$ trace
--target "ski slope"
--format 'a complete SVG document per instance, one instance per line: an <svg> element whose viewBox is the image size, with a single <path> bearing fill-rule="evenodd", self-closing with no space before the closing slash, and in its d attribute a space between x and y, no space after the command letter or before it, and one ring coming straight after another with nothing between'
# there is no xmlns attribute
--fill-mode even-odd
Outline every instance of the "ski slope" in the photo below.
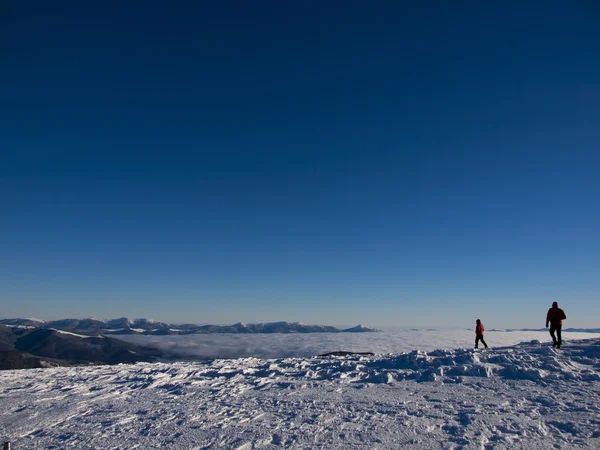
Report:
<svg viewBox="0 0 600 450"><path fill-rule="evenodd" d="M600 338L570 342L559 352L536 340L512 346L481 350L466 349L422 351L364 357L350 357L215 360L209 363L166 363L6 371L0 373L0 440L11 440L13 449L138 449L161 448L184 449L377 449L400 448L429 449L497 449L600 448Z"/></svg>

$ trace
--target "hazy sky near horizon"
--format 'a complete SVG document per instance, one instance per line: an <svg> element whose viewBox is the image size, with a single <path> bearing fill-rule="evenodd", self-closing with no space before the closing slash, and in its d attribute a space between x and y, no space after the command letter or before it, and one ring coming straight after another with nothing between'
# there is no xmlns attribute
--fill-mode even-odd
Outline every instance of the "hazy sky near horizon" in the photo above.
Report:
<svg viewBox="0 0 600 450"><path fill-rule="evenodd" d="M13 1L0 6L0 317L146 317L175 322L224 323L285 320L337 325L361 323L376 326L471 326L479 316L489 328L541 327L552 300L565 307L570 327L597 327L600 311L600 6L594 2L458 2L302 2L102 1Z"/></svg>

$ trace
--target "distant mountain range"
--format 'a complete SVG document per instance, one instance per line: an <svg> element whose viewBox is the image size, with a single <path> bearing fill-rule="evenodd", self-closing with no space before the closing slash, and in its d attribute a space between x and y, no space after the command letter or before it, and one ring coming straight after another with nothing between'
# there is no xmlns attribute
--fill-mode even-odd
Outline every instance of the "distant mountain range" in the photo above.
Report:
<svg viewBox="0 0 600 450"><path fill-rule="evenodd" d="M341 329L331 326L301 324L297 322L281 322L245 324L240 322L232 325L205 325L183 324L178 325L166 323L144 318L137 319L124 318L106 320L90 318L82 319L65 319L46 322L38 319L1 319L0 324L12 327L20 327L63 330L84 335L104 335L135 334L158 335L193 334L226 333L302 333L377 332L378 330L360 325L346 329Z"/></svg>
<svg viewBox="0 0 600 450"><path fill-rule="evenodd" d="M0 369L16 369L79 365L84 364L109 364L158 361L174 359L174 355L167 354L161 350L137 345L117 339L118 335L133 334L160 335L226 333L308 333L373 332L378 331L361 325L343 330L330 326L306 325L294 322L284 322L249 324L239 323L227 326L217 325L195 325L191 324L175 325L148 319L132 319L124 318L105 320L91 318L83 319L65 319L47 322L37 319L0 319Z"/></svg>

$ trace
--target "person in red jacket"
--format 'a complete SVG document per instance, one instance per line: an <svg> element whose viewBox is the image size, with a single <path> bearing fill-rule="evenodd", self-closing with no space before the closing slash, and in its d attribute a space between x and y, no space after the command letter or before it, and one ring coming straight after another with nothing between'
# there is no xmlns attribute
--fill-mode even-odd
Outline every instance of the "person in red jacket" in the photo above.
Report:
<svg viewBox="0 0 600 450"><path fill-rule="evenodd" d="M557 348L560 349L562 340L561 336L562 324L562 320L565 320L567 318L565 312L559 308L557 302L553 302L552 307L548 311L546 321L546 329L550 322L550 329L549 331L553 341L553 348Z"/></svg>
<svg viewBox="0 0 600 450"><path fill-rule="evenodd" d="M484 339L484 336L483 336L485 329L480 319L476 319L476 329L475 331L476 335L475 344L475 348L478 348L478 344L480 340L486 348L488 348L488 346Z"/></svg>

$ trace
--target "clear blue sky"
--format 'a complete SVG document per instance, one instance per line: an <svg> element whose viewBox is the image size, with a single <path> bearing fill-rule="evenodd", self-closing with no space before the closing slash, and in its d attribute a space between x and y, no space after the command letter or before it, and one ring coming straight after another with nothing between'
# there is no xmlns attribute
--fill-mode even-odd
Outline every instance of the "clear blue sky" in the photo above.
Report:
<svg viewBox="0 0 600 450"><path fill-rule="evenodd" d="M540 327L551 302L557 300L570 316L566 326L600 327L600 5L593 1L427 2L302 1L216 2L188 1L8 1L0 5L0 317L146 317L177 322L222 323L286 320L311 323L416 326L471 326L479 316L488 327Z"/></svg>

